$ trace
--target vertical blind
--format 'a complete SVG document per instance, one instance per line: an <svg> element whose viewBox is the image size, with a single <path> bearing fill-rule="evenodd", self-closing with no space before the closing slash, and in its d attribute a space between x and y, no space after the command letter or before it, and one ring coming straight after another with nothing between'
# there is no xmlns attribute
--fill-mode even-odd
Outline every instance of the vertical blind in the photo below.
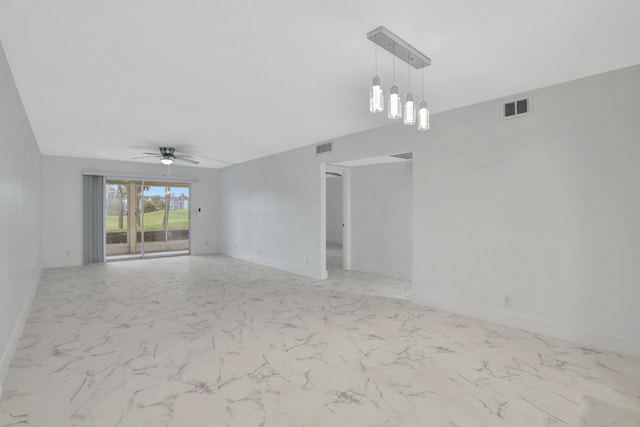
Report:
<svg viewBox="0 0 640 427"><path fill-rule="evenodd" d="M104 199L103 195L104 187L104 177L93 175L83 175L83 229L84 251L84 264L100 263L104 262L104 232L103 228L104 204Z"/></svg>

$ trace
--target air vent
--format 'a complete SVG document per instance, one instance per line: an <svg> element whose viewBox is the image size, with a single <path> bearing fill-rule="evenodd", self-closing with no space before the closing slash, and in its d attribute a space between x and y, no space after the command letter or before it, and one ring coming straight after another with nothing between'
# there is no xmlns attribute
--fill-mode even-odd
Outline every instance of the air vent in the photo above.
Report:
<svg viewBox="0 0 640 427"><path fill-rule="evenodd" d="M329 143L325 143L317 145L316 146L316 153L317 155L329 152L333 151L332 150L332 142L327 142Z"/></svg>
<svg viewBox="0 0 640 427"><path fill-rule="evenodd" d="M503 118L511 118L531 114L532 110L531 96L526 98L519 99L517 100L509 101L503 104Z"/></svg>

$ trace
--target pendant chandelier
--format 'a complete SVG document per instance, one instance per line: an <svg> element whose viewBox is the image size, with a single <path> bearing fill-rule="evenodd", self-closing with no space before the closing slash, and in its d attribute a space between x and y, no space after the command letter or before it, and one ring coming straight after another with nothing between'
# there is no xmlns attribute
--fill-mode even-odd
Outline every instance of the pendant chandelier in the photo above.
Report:
<svg viewBox="0 0 640 427"><path fill-rule="evenodd" d="M399 94L399 90L395 83L395 53L392 57L392 62L393 78L392 83L393 85L390 90L388 108L388 118L393 119L398 119L402 117L402 110L401 99ZM395 52L395 42L394 44L392 52Z"/></svg>
<svg viewBox="0 0 640 427"><path fill-rule="evenodd" d="M429 112L424 94L424 68L431 65L431 60L425 55L388 30L384 27L380 27L367 34L367 38L375 43L375 73L372 78L369 92L370 104L370 111L374 113L384 112L384 92L381 78L378 73L378 47L381 47L392 54L392 86L389 91L388 104L388 119L395 119L403 118L403 125L414 125L418 123L418 130L426 131L430 128L429 121ZM403 107L400 92L395 80L395 57L405 61L408 65L408 84ZM422 99L417 110L413 92L411 90L411 67L422 71Z"/></svg>
<svg viewBox="0 0 640 427"><path fill-rule="evenodd" d="M376 113L384 111L384 100L383 96L382 83L380 78L377 74L377 45L375 51L375 74L372 80L370 90L370 110L372 113Z"/></svg>
<svg viewBox="0 0 640 427"><path fill-rule="evenodd" d="M426 130L430 129L429 112L425 98L424 91L424 68L422 68L422 100L419 106L418 115L418 130L426 131Z"/></svg>

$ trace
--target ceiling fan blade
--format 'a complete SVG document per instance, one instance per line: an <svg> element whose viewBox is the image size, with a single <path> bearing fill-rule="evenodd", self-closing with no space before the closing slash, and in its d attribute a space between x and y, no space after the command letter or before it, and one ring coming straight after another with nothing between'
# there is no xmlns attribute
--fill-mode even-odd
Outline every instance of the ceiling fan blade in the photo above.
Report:
<svg viewBox="0 0 640 427"><path fill-rule="evenodd" d="M231 162L219 159L206 156L199 154L196 153L195 156L209 160L210 160L214 161L231 165L235 165L236 163Z"/></svg>
<svg viewBox="0 0 640 427"><path fill-rule="evenodd" d="M160 156L161 155L157 153L153 153L146 152L142 153L148 155Z"/></svg>
<svg viewBox="0 0 640 427"><path fill-rule="evenodd" d="M133 159L149 158L154 157L162 157L158 155L148 155L146 156L141 156L130 158ZM149 153L144 153L147 154Z"/></svg>
<svg viewBox="0 0 640 427"><path fill-rule="evenodd" d="M199 164L199 162L191 159L185 158L182 156L175 156L175 160L182 161L193 164Z"/></svg>
<svg viewBox="0 0 640 427"><path fill-rule="evenodd" d="M189 158L193 158L194 156L188 154L180 151L175 150L174 153L179 153L178 157Z"/></svg>

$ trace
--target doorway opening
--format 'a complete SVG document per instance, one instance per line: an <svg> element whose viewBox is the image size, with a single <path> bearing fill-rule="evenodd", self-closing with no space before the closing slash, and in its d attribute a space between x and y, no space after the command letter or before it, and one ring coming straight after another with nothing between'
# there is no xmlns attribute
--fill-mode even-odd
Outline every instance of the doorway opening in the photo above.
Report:
<svg viewBox="0 0 640 427"><path fill-rule="evenodd" d="M105 179L105 252L107 261L158 256L181 255L190 254L190 213L189 209L190 191L189 184L138 180Z"/></svg>
<svg viewBox="0 0 640 427"><path fill-rule="evenodd" d="M325 182L323 194L324 201L322 258L325 263L326 277L331 281L347 282L346 278L356 278L369 293L373 288L373 293L406 299L410 297L413 250L412 241L413 210L412 206L413 172L412 152L392 155L328 163L321 168Z"/></svg>
<svg viewBox="0 0 640 427"><path fill-rule="evenodd" d="M345 225L344 220L345 216L345 203L344 199L346 174L344 168L328 166L326 173L326 266L327 272L332 271L348 269L346 265L344 254L344 234Z"/></svg>

